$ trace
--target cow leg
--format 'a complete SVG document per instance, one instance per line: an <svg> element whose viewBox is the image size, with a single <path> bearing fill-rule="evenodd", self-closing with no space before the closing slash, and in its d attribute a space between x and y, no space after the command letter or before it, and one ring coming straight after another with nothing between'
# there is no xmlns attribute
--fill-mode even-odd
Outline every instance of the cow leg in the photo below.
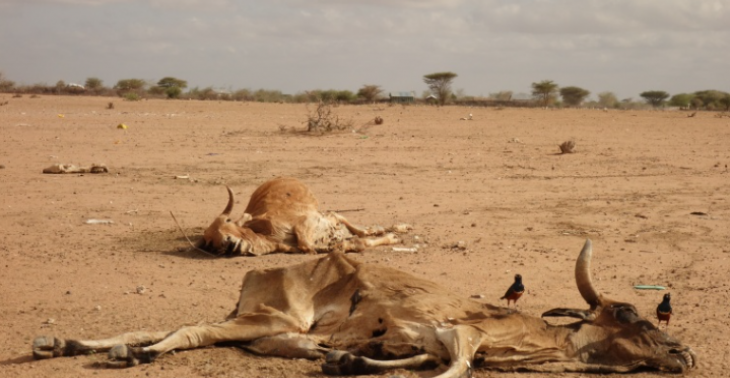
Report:
<svg viewBox="0 0 730 378"><path fill-rule="evenodd" d="M468 326L455 326L457 327L446 329L436 329L436 335L437 339L444 344L450 354L451 360L449 369L436 378L458 378L471 376L472 363L475 355L481 344L482 337L482 333L474 327Z"/></svg>
<svg viewBox="0 0 730 378"><path fill-rule="evenodd" d="M348 352L336 350L327 354L325 362L322 366L323 373L330 375L354 375L377 374L390 370L399 369L415 369L438 366L439 362L436 357L428 354L424 354L402 359L382 361L360 356L355 356Z"/></svg>
<svg viewBox="0 0 730 378"><path fill-rule="evenodd" d="M149 363L153 361L159 356L173 350L181 350L207 346L222 342L239 341L245 342L285 333L298 333L302 331L297 321L290 316L271 308L264 307L260 313L241 315L234 319L224 322L206 325L185 327L170 334L162 340L155 344L147 347L131 348L124 344L116 346L109 351L110 367L121 367L134 366L140 363Z"/></svg>
<svg viewBox="0 0 730 378"><path fill-rule="evenodd" d="M305 335L294 333L286 333L273 336L260 338L244 345L236 345L248 351L260 355L281 357L288 358L301 358L313 360L320 358L329 350L320 346L315 342Z"/></svg>
<svg viewBox="0 0 730 378"><path fill-rule="evenodd" d="M148 345L156 343L165 338L170 332L132 332L111 338L98 340L66 340L53 337L41 336L34 339L33 344L33 355L35 359L45 359L63 356L73 356L99 352L106 352L116 345L120 344L133 345Z"/></svg>

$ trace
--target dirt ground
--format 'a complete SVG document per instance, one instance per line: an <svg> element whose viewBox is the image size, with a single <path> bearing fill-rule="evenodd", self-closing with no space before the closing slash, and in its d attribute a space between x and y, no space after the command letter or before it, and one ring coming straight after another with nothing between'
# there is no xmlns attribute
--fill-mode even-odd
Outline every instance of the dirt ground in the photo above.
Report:
<svg viewBox="0 0 730 378"><path fill-rule="evenodd" d="M312 256L280 254L254 258L213 259L188 250L170 215L172 210L190 235L198 235L227 204L225 185L233 187L240 212L257 185L276 176L296 176L312 188L324 210L339 210L352 221L363 225L411 223L416 229L406 237L405 246L419 245L416 253L398 252L385 247L364 251L357 260L387 264L431 279L463 295L484 294L484 300L496 304L516 273L522 273L528 293L519 301L521 311L537 315L553 307L585 307L573 281L574 260L587 237L594 241L594 278L605 295L635 304L643 316L654 321L654 311L664 292L634 290L636 284L664 285L671 290L675 314L668 332L696 350L700 366L688 375L700 377L726 376L730 368L730 172L730 118L702 112L690 119L685 112L515 109L409 106L341 106L336 110L360 131L315 137L280 130L302 127L308 111L304 105L152 100L129 103L120 99L52 96L14 98L0 94L0 144L0 377L322 377L318 362L259 357L231 348L210 348L179 352L159 358L154 364L119 370L105 370L94 366L104 355L31 361L31 342L38 334L77 338L107 337L133 330L172 330L184 325L222 320L234 307L243 274L250 269L296 264ZM110 174L42 175L42 169L55 163L107 163ZM512 374L478 371L476 377L539 377L543 374ZM575 140L575 154L559 155L558 143ZM88 219L113 219L113 225L85 224ZM432 376L435 372L399 372L407 376ZM377 114L386 120L381 126L368 124ZM633 376L652 377L663 374L647 372ZM472 112L473 121L459 120ZM465 249L451 247L461 241Z"/></svg>

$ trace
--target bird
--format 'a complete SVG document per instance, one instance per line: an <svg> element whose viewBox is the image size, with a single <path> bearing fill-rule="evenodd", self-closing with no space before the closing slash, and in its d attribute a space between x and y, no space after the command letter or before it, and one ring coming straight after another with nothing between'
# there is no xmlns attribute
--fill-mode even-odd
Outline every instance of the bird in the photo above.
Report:
<svg viewBox="0 0 730 378"><path fill-rule="evenodd" d="M503 297L499 299L507 299L509 307L510 301L514 301L516 306L516 301L521 297L525 290L524 286L522 283L522 276L519 274L515 274L514 282L509 288Z"/></svg>
<svg viewBox="0 0 730 378"><path fill-rule="evenodd" d="M671 297L669 293L668 293L663 296L663 300L657 307L656 311L658 320L660 325L662 321L665 321L668 328L669 323L672 313L672 308L670 302Z"/></svg>

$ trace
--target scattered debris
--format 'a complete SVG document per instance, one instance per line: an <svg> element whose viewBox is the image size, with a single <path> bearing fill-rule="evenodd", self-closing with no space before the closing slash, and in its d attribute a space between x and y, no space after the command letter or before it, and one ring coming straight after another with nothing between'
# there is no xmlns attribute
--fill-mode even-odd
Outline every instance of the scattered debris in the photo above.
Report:
<svg viewBox="0 0 730 378"><path fill-rule="evenodd" d="M109 102L107 106L107 109L114 109L114 104L113 102Z"/></svg>
<svg viewBox="0 0 730 378"><path fill-rule="evenodd" d="M188 179L191 177L188 175L178 175L173 177L176 179Z"/></svg>
<svg viewBox="0 0 730 378"><path fill-rule="evenodd" d="M117 129L127 130L128 128L127 124L121 123L117 125Z"/></svg>
<svg viewBox="0 0 730 378"><path fill-rule="evenodd" d="M392 247L392 251L395 252L406 252L413 253L418 252L418 248L414 248L398 247Z"/></svg>
<svg viewBox="0 0 730 378"><path fill-rule="evenodd" d="M641 290L663 290L667 289L663 286L655 285L636 285L635 284L634 289Z"/></svg>
<svg viewBox="0 0 730 378"><path fill-rule="evenodd" d="M471 117L473 117L471 113L467 116L469 117L463 117L459 119L461 120L473 120L473 118Z"/></svg>
<svg viewBox="0 0 730 378"><path fill-rule="evenodd" d="M114 224L114 221L109 219L88 219L83 223L93 225L105 225Z"/></svg>
<svg viewBox="0 0 730 378"><path fill-rule="evenodd" d="M510 143L524 144L520 139L516 138L512 138L507 142Z"/></svg>
<svg viewBox="0 0 730 378"><path fill-rule="evenodd" d="M0 169L4 169L7 167L3 164L0 164Z"/></svg>
<svg viewBox="0 0 730 378"><path fill-rule="evenodd" d="M136 287L136 293L141 295L145 293L147 289L145 286L141 285Z"/></svg>
<svg viewBox="0 0 730 378"><path fill-rule="evenodd" d="M63 114L58 114L58 118L65 118L65 115Z"/></svg>
<svg viewBox="0 0 730 378"><path fill-rule="evenodd" d="M691 118L696 116L697 112L696 111L692 113L687 115L688 118Z"/></svg>
<svg viewBox="0 0 730 378"><path fill-rule="evenodd" d="M691 211L690 215L701 216L708 216L708 214L704 212L696 211L692 212Z"/></svg>
<svg viewBox="0 0 730 378"><path fill-rule="evenodd" d="M43 174L58 174L81 173L90 173L94 174L103 173L108 173L109 171L105 164L93 164L89 167L85 167L77 166L73 164L55 164L47 168L43 169Z"/></svg>
<svg viewBox="0 0 730 378"><path fill-rule="evenodd" d="M559 146L562 155L563 154L572 153L574 152L575 142L571 140L562 143Z"/></svg>
<svg viewBox="0 0 730 378"><path fill-rule="evenodd" d="M484 295L482 294L474 294L470 296L471 298L476 299L483 299L484 297Z"/></svg>

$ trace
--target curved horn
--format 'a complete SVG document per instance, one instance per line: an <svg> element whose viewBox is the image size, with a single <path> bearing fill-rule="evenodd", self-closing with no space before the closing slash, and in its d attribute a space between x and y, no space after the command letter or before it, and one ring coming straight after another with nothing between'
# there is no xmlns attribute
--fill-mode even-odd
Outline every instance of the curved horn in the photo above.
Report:
<svg viewBox="0 0 730 378"><path fill-rule="evenodd" d="M594 309L600 304L602 295L594 288L591 277L590 266L592 254L592 244L590 239L587 239L583 248L576 262L575 273L576 282L579 291L584 300Z"/></svg>
<svg viewBox="0 0 730 378"><path fill-rule="evenodd" d="M229 195L229 199L228 203L226 207L223 211L221 215L230 215L231 212L233 208L234 202L234 196L232 191L227 185L226 187Z"/></svg>

